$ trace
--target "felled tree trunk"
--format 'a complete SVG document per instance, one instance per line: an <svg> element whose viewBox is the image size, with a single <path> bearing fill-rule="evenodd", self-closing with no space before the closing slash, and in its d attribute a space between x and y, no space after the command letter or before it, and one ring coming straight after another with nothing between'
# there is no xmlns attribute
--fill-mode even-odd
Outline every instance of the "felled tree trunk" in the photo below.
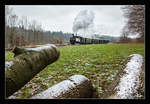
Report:
<svg viewBox="0 0 150 104"><path fill-rule="evenodd" d="M144 60L143 56L142 56L138 54L133 54L129 56L128 56L126 60L125 59L124 64L122 68L120 69L113 82L106 90L104 93L103 97L101 98L108 99L132 99L143 98L144 96L144 84L145 86L144 79ZM142 97L139 97L140 96Z"/></svg>
<svg viewBox="0 0 150 104"><path fill-rule="evenodd" d="M7 62L5 62L5 74L6 92L6 97L10 96L11 95L18 90L23 86L29 81L38 73L48 65L56 61L59 57L60 53L56 46L51 44L49 44L44 46L35 48L23 48L25 49L16 48L14 49L14 53L16 57L11 61Z"/></svg>
<svg viewBox="0 0 150 104"><path fill-rule="evenodd" d="M97 98L98 96L98 95L95 89L89 79L82 75L74 75L68 78L68 79L61 82L55 85L40 93L30 98L33 99L53 99L58 98L56 99L69 98Z"/></svg>

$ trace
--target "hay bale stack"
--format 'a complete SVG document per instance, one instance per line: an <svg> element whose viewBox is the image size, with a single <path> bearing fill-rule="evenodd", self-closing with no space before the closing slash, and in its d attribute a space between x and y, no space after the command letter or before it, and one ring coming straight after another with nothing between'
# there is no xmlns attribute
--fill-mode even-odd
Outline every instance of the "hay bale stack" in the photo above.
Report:
<svg viewBox="0 0 150 104"><path fill-rule="evenodd" d="M82 75L74 75L68 78L68 79L61 82L55 85L40 93L30 98L33 99L53 99L58 98L56 99L69 98L90 98L97 97L97 95L95 95L95 88L93 88L92 84L89 79Z"/></svg>
<svg viewBox="0 0 150 104"><path fill-rule="evenodd" d="M139 92L141 82L140 77L143 76L142 78L144 77L144 73L143 75L144 69L144 61L143 56L142 56L138 54L133 54L129 56L128 57L124 62L124 65L123 66L119 71L117 75L112 84L108 87L104 93L104 96L101 98L108 99L136 99ZM144 86L144 83L143 84Z"/></svg>
<svg viewBox="0 0 150 104"><path fill-rule="evenodd" d="M16 57L12 60L8 62L5 62L5 74L6 92L6 97L10 96L11 95L18 90L23 86L29 81L38 73L48 65L56 61L59 57L60 53L56 46L51 44L49 44L44 46L35 48L26 48L22 49L18 48L15 48L14 51L13 51Z"/></svg>

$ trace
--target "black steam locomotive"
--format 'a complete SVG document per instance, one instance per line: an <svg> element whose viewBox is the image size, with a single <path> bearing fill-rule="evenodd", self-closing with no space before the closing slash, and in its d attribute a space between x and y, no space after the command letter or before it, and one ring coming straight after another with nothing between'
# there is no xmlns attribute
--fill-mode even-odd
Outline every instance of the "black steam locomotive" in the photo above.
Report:
<svg viewBox="0 0 150 104"><path fill-rule="evenodd" d="M105 40L95 39L84 38L80 36L74 36L74 33L73 35L72 33L73 37L70 38L70 43L73 44L77 44L75 43L82 44L104 44L109 43L109 40Z"/></svg>

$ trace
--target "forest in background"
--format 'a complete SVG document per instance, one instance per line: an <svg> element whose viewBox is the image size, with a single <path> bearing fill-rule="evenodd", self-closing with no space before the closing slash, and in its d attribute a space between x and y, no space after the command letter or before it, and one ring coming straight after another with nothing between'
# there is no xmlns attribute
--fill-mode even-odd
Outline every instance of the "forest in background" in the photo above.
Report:
<svg viewBox="0 0 150 104"><path fill-rule="evenodd" d="M55 43L61 44L65 42L69 42L70 37L72 36L71 33L64 33L61 31L51 31L53 32L49 31L44 31L36 29L25 29L21 27L17 28L19 27L12 27L6 26L5 29L6 27L5 36L5 48L11 48L15 46L20 46L31 45L35 45L39 44L37 45L43 44L52 43L56 44Z"/></svg>
<svg viewBox="0 0 150 104"><path fill-rule="evenodd" d="M71 33L64 33L61 31L45 31L42 29L42 25L37 21L35 20L29 21L27 17L26 16L22 16L21 18L14 13L13 8L8 7L10 6L5 6L5 48L13 48L15 46L35 45L45 44L50 43L58 43L62 44L64 42L69 42L69 40L72 35Z"/></svg>

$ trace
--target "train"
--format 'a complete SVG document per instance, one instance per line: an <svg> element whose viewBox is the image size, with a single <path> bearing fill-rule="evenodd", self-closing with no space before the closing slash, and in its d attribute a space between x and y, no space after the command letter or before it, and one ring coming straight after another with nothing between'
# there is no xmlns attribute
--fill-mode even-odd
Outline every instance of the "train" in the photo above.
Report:
<svg viewBox="0 0 150 104"><path fill-rule="evenodd" d="M109 43L109 40L103 39L94 39L86 38L79 36L76 35L75 37L73 33L71 38L70 36L70 44L74 45L75 44L104 44Z"/></svg>

